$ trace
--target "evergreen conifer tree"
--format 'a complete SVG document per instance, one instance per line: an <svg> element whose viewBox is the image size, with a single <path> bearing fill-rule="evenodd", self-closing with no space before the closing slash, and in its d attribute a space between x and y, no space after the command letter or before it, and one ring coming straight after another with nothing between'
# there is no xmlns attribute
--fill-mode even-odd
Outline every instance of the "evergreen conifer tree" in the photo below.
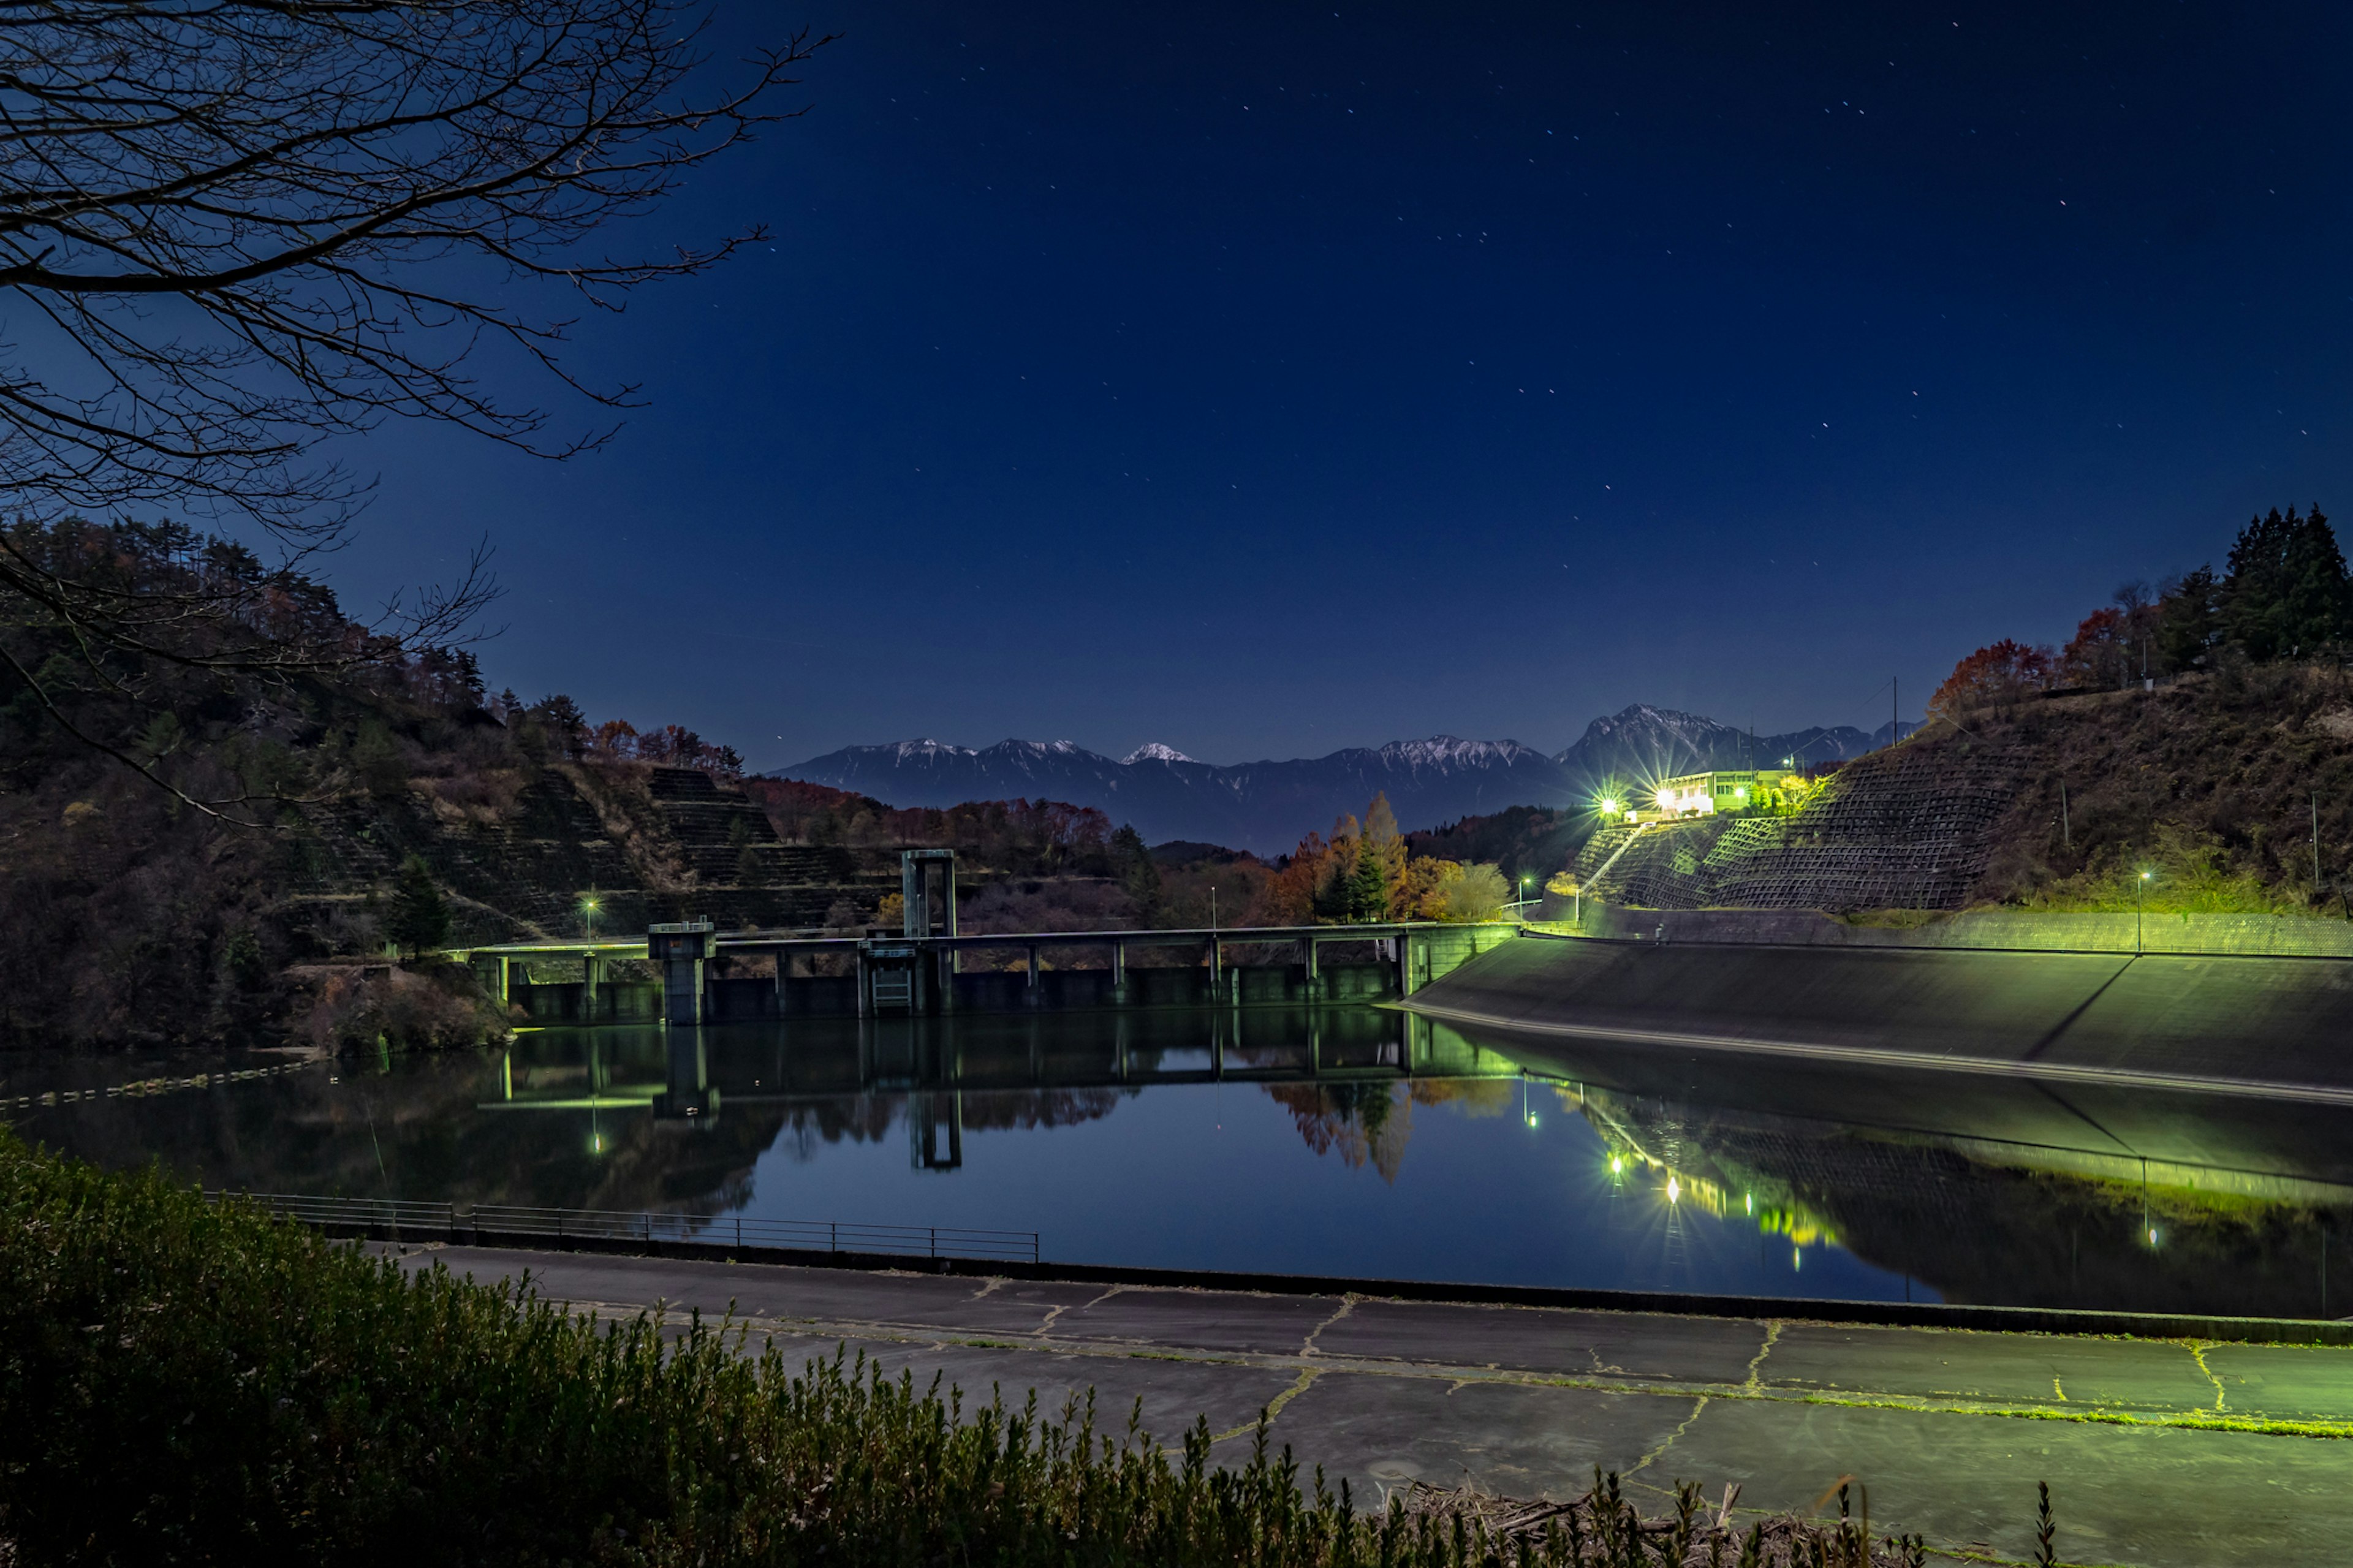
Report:
<svg viewBox="0 0 2353 1568"><path fill-rule="evenodd" d="M2276 509L2250 521L2234 541L2222 586L2223 627L2230 640L2258 662L2315 654L2321 648L2343 642L2353 625L2353 584L2328 521L2316 506L2302 518L2292 506L2284 517Z"/></svg>
<svg viewBox="0 0 2353 1568"><path fill-rule="evenodd" d="M1356 858L1356 868L1348 885L1347 917L1352 921L1366 922L1381 921L1388 917L1391 883L1388 868L1382 856L1368 843L1361 846Z"/></svg>
<svg viewBox="0 0 2353 1568"><path fill-rule="evenodd" d="M1389 897L1405 886L1409 850L1384 792L1377 794L1366 813L1362 855L1377 861L1383 886ZM1362 919L1388 919L1392 911L1386 900L1381 910Z"/></svg>
<svg viewBox="0 0 2353 1568"><path fill-rule="evenodd" d="M2173 672L2204 668L2221 639L2221 584L2210 565L2202 565L2168 584L2158 606L2157 645L2164 668Z"/></svg>
<svg viewBox="0 0 2353 1568"><path fill-rule="evenodd" d="M1136 908L1140 919L1148 924L1157 911L1161 894L1161 877L1156 864L1139 833L1130 824L1121 826L1112 837L1111 847L1114 864L1119 867L1124 887Z"/></svg>
<svg viewBox="0 0 2353 1568"><path fill-rule="evenodd" d="M446 945L454 926L448 906L425 859L414 853L404 861L395 888L385 931L404 951L413 955Z"/></svg>

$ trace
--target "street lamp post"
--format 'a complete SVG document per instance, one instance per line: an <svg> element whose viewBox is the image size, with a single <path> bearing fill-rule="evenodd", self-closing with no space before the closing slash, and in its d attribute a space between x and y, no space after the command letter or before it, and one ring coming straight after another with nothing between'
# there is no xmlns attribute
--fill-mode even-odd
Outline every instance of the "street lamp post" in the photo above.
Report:
<svg viewBox="0 0 2353 1568"><path fill-rule="evenodd" d="M2145 869L2139 873L2137 883L2136 956L2141 955L2144 951L2143 937L2145 909L2145 891L2151 876L2150 872Z"/></svg>

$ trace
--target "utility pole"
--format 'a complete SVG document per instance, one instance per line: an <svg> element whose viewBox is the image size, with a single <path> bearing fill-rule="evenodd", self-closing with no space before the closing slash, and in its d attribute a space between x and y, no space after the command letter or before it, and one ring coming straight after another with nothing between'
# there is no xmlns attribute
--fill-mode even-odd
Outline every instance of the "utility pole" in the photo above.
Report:
<svg viewBox="0 0 2353 1568"><path fill-rule="evenodd" d="M1891 718L1891 746L1900 740L1900 688L1897 683L1897 678L1891 676L1892 708Z"/></svg>
<svg viewBox="0 0 2353 1568"><path fill-rule="evenodd" d="M2060 781L2063 812L2063 847L2072 853L2072 837L2068 798L2064 781L2063 776Z"/></svg>

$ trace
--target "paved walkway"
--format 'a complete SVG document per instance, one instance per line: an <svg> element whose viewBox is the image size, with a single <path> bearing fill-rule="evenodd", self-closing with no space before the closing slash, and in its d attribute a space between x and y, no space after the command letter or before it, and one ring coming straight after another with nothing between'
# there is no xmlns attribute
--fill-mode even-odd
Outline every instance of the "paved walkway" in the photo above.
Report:
<svg viewBox="0 0 2353 1568"><path fill-rule="evenodd" d="M969 1394L1001 1384L1010 1403L1033 1386L1047 1409L1092 1386L1112 1425L1140 1397L1147 1430L1170 1443L1201 1414L1238 1457L1260 1409L1273 1409L1275 1439L1367 1498L1412 1479L1514 1495L1564 1497L1583 1491L1597 1464L1664 1493L1677 1479L1740 1484L1743 1508L1804 1510L1845 1475L1870 1488L1873 1518L1958 1552L2027 1559L2037 1479L2052 1482L2064 1561L2162 1565L2336 1563L2353 1553L2353 1350L2045 1336L1058 1283L443 1247L409 1255L486 1280L530 1272L543 1296L596 1310L733 1312L788 1351L863 1350L891 1370L942 1371Z"/></svg>

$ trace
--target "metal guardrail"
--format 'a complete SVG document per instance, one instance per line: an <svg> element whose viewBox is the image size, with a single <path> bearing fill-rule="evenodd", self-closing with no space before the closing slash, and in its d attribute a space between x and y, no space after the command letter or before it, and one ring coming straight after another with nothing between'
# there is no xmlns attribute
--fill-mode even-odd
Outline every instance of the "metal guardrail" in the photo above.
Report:
<svg viewBox="0 0 2353 1568"><path fill-rule="evenodd" d="M462 1210L453 1204L374 1198L344 1198L296 1194L209 1193L210 1199L238 1198L289 1219L317 1226L455 1235L470 1231L555 1238L644 1243L678 1242L835 1253L856 1253L1034 1264L1039 1261L1039 1233L958 1227L875 1225L857 1222L781 1220L734 1215L707 1216L674 1213L605 1211L536 1206L477 1205Z"/></svg>

